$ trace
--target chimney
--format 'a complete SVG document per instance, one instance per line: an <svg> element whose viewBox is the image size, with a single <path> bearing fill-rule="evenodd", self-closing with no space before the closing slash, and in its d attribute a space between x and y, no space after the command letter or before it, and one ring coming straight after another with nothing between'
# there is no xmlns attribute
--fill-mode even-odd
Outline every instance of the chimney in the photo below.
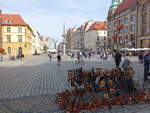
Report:
<svg viewBox="0 0 150 113"><path fill-rule="evenodd" d="M0 14L2 14L2 9L0 9Z"/></svg>

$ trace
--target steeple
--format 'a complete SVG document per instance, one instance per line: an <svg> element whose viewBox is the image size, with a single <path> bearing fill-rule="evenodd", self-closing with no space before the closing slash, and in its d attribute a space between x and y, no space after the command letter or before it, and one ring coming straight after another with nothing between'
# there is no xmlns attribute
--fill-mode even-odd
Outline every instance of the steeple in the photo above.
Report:
<svg viewBox="0 0 150 113"><path fill-rule="evenodd" d="M123 0L112 0L111 4L110 9L116 9L117 7Z"/></svg>

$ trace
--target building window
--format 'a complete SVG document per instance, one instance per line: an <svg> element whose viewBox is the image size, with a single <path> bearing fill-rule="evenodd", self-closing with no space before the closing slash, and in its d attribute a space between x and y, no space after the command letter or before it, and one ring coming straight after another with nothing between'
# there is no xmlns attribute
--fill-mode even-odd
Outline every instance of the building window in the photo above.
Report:
<svg viewBox="0 0 150 113"><path fill-rule="evenodd" d="M131 32L132 31L135 31L135 27L136 29L135 24L132 24L130 27Z"/></svg>
<svg viewBox="0 0 150 113"><path fill-rule="evenodd" d="M13 22L10 20L5 20L5 24L11 24Z"/></svg>
<svg viewBox="0 0 150 113"><path fill-rule="evenodd" d="M19 37L18 40L18 42L22 42L22 37Z"/></svg>
<svg viewBox="0 0 150 113"><path fill-rule="evenodd" d="M147 4L145 2L142 7L142 11L148 10L147 9Z"/></svg>
<svg viewBox="0 0 150 113"><path fill-rule="evenodd" d="M11 32L11 28L9 27L7 27L7 32Z"/></svg>
<svg viewBox="0 0 150 113"><path fill-rule="evenodd" d="M128 22L128 18L126 18L128 17L124 18L124 24L127 24Z"/></svg>
<svg viewBox="0 0 150 113"><path fill-rule="evenodd" d="M22 28L20 26L18 29L19 34L20 33L22 33Z"/></svg>
<svg viewBox="0 0 150 113"><path fill-rule="evenodd" d="M131 21L134 21L136 19L135 15L131 15L130 17Z"/></svg>
<svg viewBox="0 0 150 113"><path fill-rule="evenodd" d="M8 47L8 54L11 54L11 47Z"/></svg>
<svg viewBox="0 0 150 113"><path fill-rule="evenodd" d="M142 24L147 24L147 14L143 14L141 18L142 18Z"/></svg>
<svg viewBox="0 0 150 113"><path fill-rule="evenodd" d="M106 40L106 37L104 35L104 40Z"/></svg>
<svg viewBox="0 0 150 113"><path fill-rule="evenodd" d="M131 34L133 35L130 35L130 39L131 41L135 41L135 34Z"/></svg>
<svg viewBox="0 0 150 113"><path fill-rule="evenodd" d="M128 27L129 26L125 27L125 33L129 32L128 31Z"/></svg>
<svg viewBox="0 0 150 113"><path fill-rule="evenodd" d="M99 36L97 36L97 41L99 41Z"/></svg>
<svg viewBox="0 0 150 113"><path fill-rule="evenodd" d="M142 37L146 32L146 28L142 28L141 31Z"/></svg>
<svg viewBox="0 0 150 113"><path fill-rule="evenodd" d="M11 42L11 37L7 37L7 42L11 43L9 42Z"/></svg>
<svg viewBox="0 0 150 113"><path fill-rule="evenodd" d="M122 19L120 19L118 25L122 25L123 24L122 21L123 23Z"/></svg>
<svg viewBox="0 0 150 113"><path fill-rule="evenodd" d="M131 9L131 11L135 11L136 9L136 7L134 5Z"/></svg>

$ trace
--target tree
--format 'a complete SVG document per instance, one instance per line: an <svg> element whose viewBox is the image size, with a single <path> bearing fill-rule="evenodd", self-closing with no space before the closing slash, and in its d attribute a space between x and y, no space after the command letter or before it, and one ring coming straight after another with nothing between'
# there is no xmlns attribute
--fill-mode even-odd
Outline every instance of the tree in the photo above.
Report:
<svg viewBox="0 0 150 113"><path fill-rule="evenodd" d="M44 52L45 52L49 49L48 48L45 44L43 48Z"/></svg>

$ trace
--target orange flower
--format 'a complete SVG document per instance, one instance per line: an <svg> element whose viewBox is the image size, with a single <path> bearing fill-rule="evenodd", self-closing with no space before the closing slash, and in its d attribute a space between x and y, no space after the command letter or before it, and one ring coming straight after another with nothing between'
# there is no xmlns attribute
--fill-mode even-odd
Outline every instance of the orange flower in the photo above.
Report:
<svg viewBox="0 0 150 113"><path fill-rule="evenodd" d="M0 48L0 52L2 55L5 51L3 48Z"/></svg>

